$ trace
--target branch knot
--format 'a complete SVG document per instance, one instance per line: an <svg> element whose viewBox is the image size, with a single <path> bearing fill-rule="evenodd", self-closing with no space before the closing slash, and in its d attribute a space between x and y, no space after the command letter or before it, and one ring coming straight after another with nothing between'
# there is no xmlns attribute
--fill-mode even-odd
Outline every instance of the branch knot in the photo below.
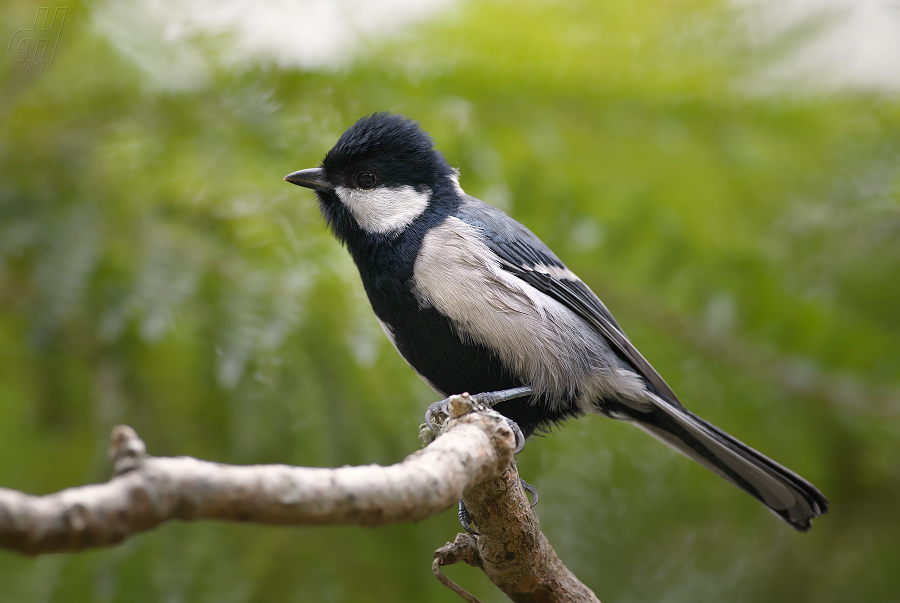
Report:
<svg viewBox="0 0 900 603"><path fill-rule="evenodd" d="M111 435L108 456L113 465L114 475L118 476L141 467L147 457L145 444L131 427L126 425L119 425L114 427Z"/></svg>

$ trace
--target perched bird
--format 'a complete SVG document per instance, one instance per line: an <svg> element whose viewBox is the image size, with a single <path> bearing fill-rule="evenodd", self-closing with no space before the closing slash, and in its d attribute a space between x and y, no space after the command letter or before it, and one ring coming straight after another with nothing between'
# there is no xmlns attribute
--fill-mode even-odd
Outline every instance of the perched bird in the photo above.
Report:
<svg viewBox="0 0 900 603"><path fill-rule="evenodd" d="M672 390L632 344L602 302L534 233L501 211L463 192L457 174L417 123L397 114L377 113L359 120L341 136L319 167L290 173L285 181L315 190L327 226L352 255L373 309L384 331L399 353L427 384L443 396L461 393L497 392L495 410L519 425L526 436L570 418L592 413L630 422L749 493L796 530L808 531L812 519L827 512L828 500L811 483L685 409Z"/></svg>

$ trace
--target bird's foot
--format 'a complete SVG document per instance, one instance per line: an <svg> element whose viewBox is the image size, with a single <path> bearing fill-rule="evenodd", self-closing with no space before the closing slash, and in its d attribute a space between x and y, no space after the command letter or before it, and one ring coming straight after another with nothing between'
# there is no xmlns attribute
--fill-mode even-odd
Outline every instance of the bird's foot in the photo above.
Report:
<svg viewBox="0 0 900 603"><path fill-rule="evenodd" d="M475 405L490 408L501 402L527 396L533 394L533 390L529 385L521 387L498 391L481 393L470 396ZM436 434L444 420L450 416L450 409L449 402L452 396L429 405L424 418L426 425ZM524 448L525 436L516 422L507 418L507 422L514 433L516 441L516 455Z"/></svg>

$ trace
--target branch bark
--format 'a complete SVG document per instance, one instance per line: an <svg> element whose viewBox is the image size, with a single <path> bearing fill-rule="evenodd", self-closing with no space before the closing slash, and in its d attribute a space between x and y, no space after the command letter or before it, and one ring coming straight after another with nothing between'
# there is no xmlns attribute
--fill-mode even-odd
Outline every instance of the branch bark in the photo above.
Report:
<svg viewBox="0 0 900 603"><path fill-rule="evenodd" d="M220 520L291 526L310 525L347 525L374 526L425 519L454 505L464 494L469 511L482 535L476 539L461 534L452 553L436 551L435 574L440 573L439 566L463 560L482 568L491 580L515 601L596 601L592 593L567 570L547 542L519 484L514 462L514 437L505 420L492 411L472 412L469 396L453 396L450 404L451 416L434 442L388 468L376 465L330 469L271 465L239 466L219 464L188 457L147 457L144 443L129 426L114 428L109 449L115 475L104 483L72 488L42 497L0 487L0 547L28 555L74 551L112 545L171 520Z"/></svg>
<svg viewBox="0 0 900 603"><path fill-rule="evenodd" d="M531 507L513 461L497 478L477 485L466 492L464 500L478 532L477 549L480 566L490 580L513 601L520 603L564 601L568 603L600 603L593 591L583 584L562 562L541 530L537 516Z"/></svg>

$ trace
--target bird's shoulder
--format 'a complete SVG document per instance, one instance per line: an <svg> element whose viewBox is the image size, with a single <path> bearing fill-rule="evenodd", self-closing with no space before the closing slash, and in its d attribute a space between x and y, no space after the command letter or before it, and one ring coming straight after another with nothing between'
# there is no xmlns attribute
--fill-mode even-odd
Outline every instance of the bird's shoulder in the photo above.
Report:
<svg viewBox="0 0 900 603"><path fill-rule="evenodd" d="M548 246L528 228L501 210L467 194L462 203L454 213L455 217L478 230L486 245L493 251L505 259L530 267L539 266L565 268L564 264Z"/></svg>
<svg viewBox="0 0 900 603"><path fill-rule="evenodd" d="M465 200L456 213L456 217L478 231L487 247L494 253L502 268L513 275L564 303L580 313L587 312L598 315L624 336L624 332L602 302L586 284L560 260L558 256L536 235L526 227L502 211L476 198L467 195Z"/></svg>

